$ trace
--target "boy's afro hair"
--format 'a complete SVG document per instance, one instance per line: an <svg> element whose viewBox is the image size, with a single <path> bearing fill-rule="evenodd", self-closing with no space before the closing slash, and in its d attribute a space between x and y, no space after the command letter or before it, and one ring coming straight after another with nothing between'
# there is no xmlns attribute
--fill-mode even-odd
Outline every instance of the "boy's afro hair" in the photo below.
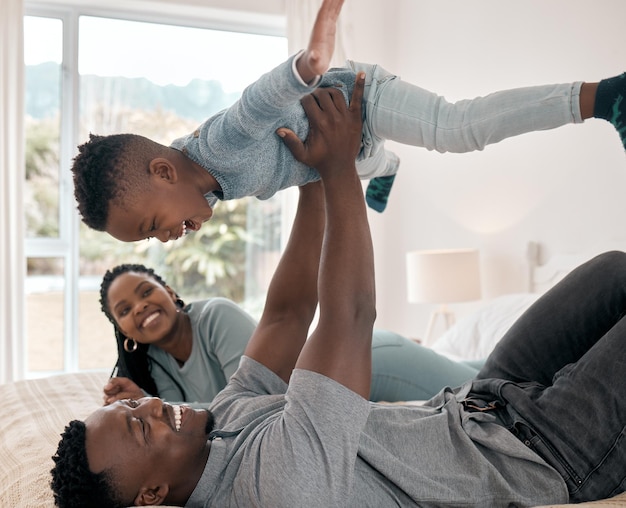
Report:
<svg viewBox="0 0 626 508"><path fill-rule="evenodd" d="M110 204L112 200L120 198L128 187L133 177L132 167L142 154L141 149L144 145L142 136L131 134L118 134L105 136L90 134L89 140L78 147L79 151L71 168L73 175L75 197L78 203L78 209L84 223L91 228L100 231L105 230Z"/></svg>

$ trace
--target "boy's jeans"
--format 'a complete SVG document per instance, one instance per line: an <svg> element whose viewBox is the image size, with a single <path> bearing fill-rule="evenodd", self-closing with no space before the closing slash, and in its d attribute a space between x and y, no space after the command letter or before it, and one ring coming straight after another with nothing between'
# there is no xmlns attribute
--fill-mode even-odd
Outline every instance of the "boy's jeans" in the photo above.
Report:
<svg viewBox="0 0 626 508"><path fill-rule="evenodd" d="M393 164L387 164L387 171L375 172L374 168L382 166L384 140L391 140L442 152L464 152L483 149L486 145L498 142L506 138L533 131L551 129L570 123L582 123L579 102L581 82L520 88L496 92L483 97L450 103L442 97L422 88L403 81L379 66L348 61L347 66L356 72L366 71L366 87L364 97L364 132L365 156L378 160L364 161L362 165L372 165L372 174L359 168L359 174L369 177L387 175Z"/></svg>

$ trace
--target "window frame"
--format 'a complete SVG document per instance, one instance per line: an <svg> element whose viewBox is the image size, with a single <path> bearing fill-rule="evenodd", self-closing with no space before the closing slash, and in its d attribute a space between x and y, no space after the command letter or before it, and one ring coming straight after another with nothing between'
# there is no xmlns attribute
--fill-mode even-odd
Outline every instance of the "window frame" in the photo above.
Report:
<svg viewBox="0 0 626 508"><path fill-rule="evenodd" d="M63 260L64 270L64 305L63 372L78 372L79 368L79 321L73 317L79 314L80 281L79 266L79 229L80 221L74 198L71 171L71 162L76 153L78 142L79 110L79 84L78 63L79 17L90 16L208 29L286 37L286 16L281 0L266 0L259 5L245 0L213 0L212 6L188 4L182 10L180 3L168 2L146 2L131 0L123 3L109 2L107 7L82 0L54 1L47 2L25 2L23 15L56 18L62 21L63 60L61 82L59 194L59 236L55 238L24 238L24 263L29 258L59 258ZM25 356L21 360L25 376L29 378L58 374L60 371L29 371L27 364L27 345L22 350Z"/></svg>

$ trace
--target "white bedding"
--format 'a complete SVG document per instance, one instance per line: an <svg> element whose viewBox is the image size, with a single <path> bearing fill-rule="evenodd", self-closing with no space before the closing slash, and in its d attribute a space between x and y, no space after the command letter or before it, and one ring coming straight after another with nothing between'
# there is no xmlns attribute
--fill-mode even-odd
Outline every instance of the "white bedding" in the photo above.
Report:
<svg viewBox="0 0 626 508"><path fill-rule="evenodd" d="M59 375L46 378L17 382L0 385L0 508L54 508L53 494L49 486L51 477L49 472L53 466L52 456L57 448L61 433L71 419L83 419L102 405L102 389L108 377L103 371Z"/></svg>
<svg viewBox="0 0 626 508"><path fill-rule="evenodd" d="M106 378L106 373L82 373L55 376L43 379L24 381L0 385L0 412L1 416L0 433L0 505L4 507L30 507L44 508L54 506L52 492L49 486L51 469L53 465L52 456L56 450L62 430L71 419L83 419L102 403L101 390Z"/></svg>
<svg viewBox="0 0 626 508"><path fill-rule="evenodd" d="M510 327L527 308L538 299L539 295L532 293L519 293L500 296L487 303L474 313L460 320L432 344L432 349L455 360L482 360L492 351L496 344Z"/></svg>

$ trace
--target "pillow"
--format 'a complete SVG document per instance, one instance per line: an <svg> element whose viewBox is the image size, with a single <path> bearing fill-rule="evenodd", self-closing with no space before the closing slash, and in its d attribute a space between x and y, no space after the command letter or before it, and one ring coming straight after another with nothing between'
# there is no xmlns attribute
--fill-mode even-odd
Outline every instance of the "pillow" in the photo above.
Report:
<svg viewBox="0 0 626 508"><path fill-rule="evenodd" d="M102 389L108 376L102 372L84 373L66 374L0 385L0 498L2 506L21 507L54 507L54 501L52 491L49 485L51 477L50 471L53 466L52 456L56 451L61 433L71 419L83 419L102 404Z"/></svg>
<svg viewBox="0 0 626 508"><path fill-rule="evenodd" d="M539 298L539 294L525 293L518 293L501 296L494 299L474 313L460 320L433 343L432 350L456 360L480 360L486 358L504 334L526 309Z"/></svg>

